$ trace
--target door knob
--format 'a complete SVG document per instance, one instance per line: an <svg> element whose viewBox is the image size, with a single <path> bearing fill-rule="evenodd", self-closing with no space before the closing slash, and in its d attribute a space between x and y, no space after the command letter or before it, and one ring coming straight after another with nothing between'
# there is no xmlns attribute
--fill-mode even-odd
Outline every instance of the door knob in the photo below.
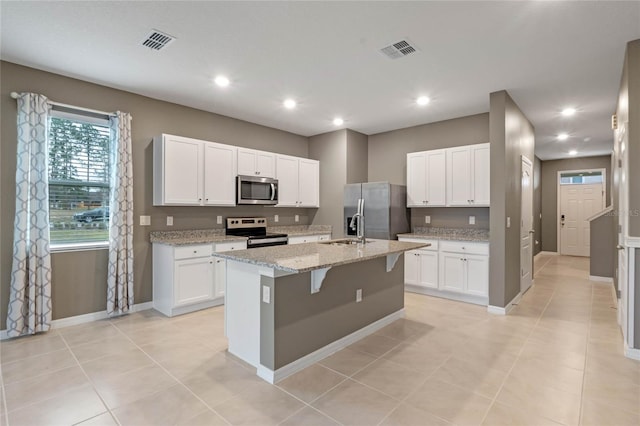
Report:
<svg viewBox="0 0 640 426"><path fill-rule="evenodd" d="M616 248L618 250L623 250L625 247L621 245L617 245Z"/></svg>
<svg viewBox="0 0 640 426"><path fill-rule="evenodd" d="M531 230L530 229L529 234L534 234L535 232L535 230Z"/></svg>

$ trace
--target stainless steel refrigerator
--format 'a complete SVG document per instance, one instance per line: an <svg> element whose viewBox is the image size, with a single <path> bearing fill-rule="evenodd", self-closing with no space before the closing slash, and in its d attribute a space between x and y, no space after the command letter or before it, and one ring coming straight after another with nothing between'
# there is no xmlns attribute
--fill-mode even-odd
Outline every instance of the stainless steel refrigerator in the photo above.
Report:
<svg viewBox="0 0 640 426"><path fill-rule="evenodd" d="M409 232L410 228L409 212L406 206L406 186L391 184L387 182L375 182L371 183L347 184L344 189L344 235L355 235L356 231L351 226L352 219L357 210L359 199L364 199L364 218L365 234L366 238L387 239L397 239L397 234Z"/></svg>

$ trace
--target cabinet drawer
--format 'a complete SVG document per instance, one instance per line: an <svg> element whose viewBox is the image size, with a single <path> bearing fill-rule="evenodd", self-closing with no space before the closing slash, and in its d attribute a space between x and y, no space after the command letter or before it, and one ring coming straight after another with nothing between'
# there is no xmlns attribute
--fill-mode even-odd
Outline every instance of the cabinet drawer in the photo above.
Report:
<svg viewBox="0 0 640 426"><path fill-rule="evenodd" d="M419 250L423 250L434 251L438 250L439 246L439 242L440 241L436 240L417 238L406 238L402 237L398 239L400 240L399 241L407 242L424 243L422 244L430 243L431 245L432 246L416 249Z"/></svg>
<svg viewBox="0 0 640 426"><path fill-rule="evenodd" d="M213 249L211 244L207 244L205 245L192 245L180 247L176 247L174 250L174 257L177 261L177 259L186 259L190 258L207 257L212 255Z"/></svg>
<svg viewBox="0 0 640 426"><path fill-rule="evenodd" d="M308 236L299 236L289 237L288 239L288 243L289 245L296 244L300 244L319 241L319 236L317 235L310 235Z"/></svg>
<svg viewBox="0 0 640 426"><path fill-rule="evenodd" d="M242 250L246 249L246 242L244 241L237 241L239 242L235 242L219 243L215 244L215 252L231 251L238 250Z"/></svg>
<svg viewBox="0 0 640 426"><path fill-rule="evenodd" d="M488 243L467 242L461 241L440 241L440 251L451 252L472 254L485 255L489 255L489 247Z"/></svg>

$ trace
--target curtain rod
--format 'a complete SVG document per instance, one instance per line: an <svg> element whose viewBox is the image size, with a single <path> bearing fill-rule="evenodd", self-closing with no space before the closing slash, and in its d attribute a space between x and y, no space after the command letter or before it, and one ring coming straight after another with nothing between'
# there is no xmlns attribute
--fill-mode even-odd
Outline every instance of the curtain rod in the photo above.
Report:
<svg viewBox="0 0 640 426"><path fill-rule="evenodd" d="M84 111L90 113L101 115L110 116L114 116L117 114L97 110L79 107L72 105L57 102L49 101L49 103L55 106L66 108L74 110ZM17 99L20 95L16 92L11 92L10 96L14 99Z"/></svg>

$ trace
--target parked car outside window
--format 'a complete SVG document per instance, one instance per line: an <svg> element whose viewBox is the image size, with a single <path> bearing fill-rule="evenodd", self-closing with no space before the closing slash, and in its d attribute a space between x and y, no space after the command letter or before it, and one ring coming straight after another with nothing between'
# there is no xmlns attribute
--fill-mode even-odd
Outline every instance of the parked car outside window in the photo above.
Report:
<svg viewBox="0 0 640 426"><path fill-rule="evenodd" d="M109 207L101 207L72 215L74 220L80 222L91 223L94 221L109 221Z"/></svg>

